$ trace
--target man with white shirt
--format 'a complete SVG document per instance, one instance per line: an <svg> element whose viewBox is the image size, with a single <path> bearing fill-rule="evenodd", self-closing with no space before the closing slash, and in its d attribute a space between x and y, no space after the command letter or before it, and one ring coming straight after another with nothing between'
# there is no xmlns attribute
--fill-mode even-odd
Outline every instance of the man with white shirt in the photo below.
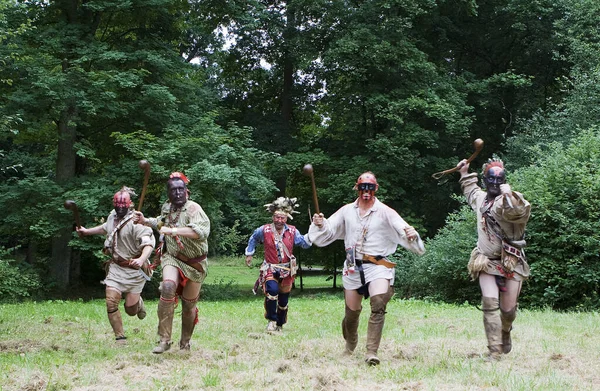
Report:
<svg viewBox="0 0 600 391"><path fill-rule="evenodd" d="M371 312L368 327L365 361L370 365L377 365L381 362L377 355L385 319L386 307L394 292L395 264L386 258L395 253L399 245L412 252L422 255L425 251L423 243L417 231L405 222L399 214L376 198L375 193L378 189L377 179L372 172L366 172L359 176L354 188L358 193L358 198L353 202L344 206L327 219L321 214L315 214L308 233L309 239L316 246L324 246L343 238L346 250L346 259L343 270L343 279L345 302L345 316L342 322L342 330L346 345L346 353L351 354L356 347L358 340L358 329L362 298L370 298Z"/></svg>

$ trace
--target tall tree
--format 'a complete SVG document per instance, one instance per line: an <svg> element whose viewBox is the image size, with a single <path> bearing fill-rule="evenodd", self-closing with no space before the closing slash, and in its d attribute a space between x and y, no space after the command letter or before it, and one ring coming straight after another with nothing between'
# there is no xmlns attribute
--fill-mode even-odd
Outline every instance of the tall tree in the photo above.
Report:
<svg viewBox="0 0 600 391"><path fill-rule="evenodd" d="M312 156L311 150L323 149L330 158L320 172L331 178L341 172L348 173L338 178L354 180L358 170L371 168L392 179L389 187L406 203L405 191L414 185L415 167L419 170L417 177L424 178L425 166L440 164L436 158L422 159L441 145L451 154L467 138L469 119L463 116L468 112L460 87L461 81L447 76L433 64L419 47L422 38L412 24L417 17L430 11L432 4L426 0L409 5L399 1L343 1L296 0L292 1L240 1L247 12L236 17L228 28L234 42L221 64L226 101L238 114L233 117L240 122L255 127L255 139L262 148L285 156L291 152L305 152ZM291 165L280 162L274 166L287 177L291 172ZM333 179L326 184L335 187L334 193L348 194L340 189L347 186ZM415 202L405 208L420 215ZM396 174L397 167L403 167L403 177ZM420 188L414 191L420 194L426 191ZM452 148L446 148L450 139Z"/></svg>
<svg viewBox="0 0 600 391"><path fill-rule="evenodd" d="M297 138L304 126L314 121L311 95L317 94L323 86L315 79L313 68L323 44L319 32L331 26L323 25L325 13L330 6L330 2L317 0L304 0L282 1L249 0L237 2L239 11L226 27L230 46L219 62L222 71L220 75L227 103L234 111L233 119L255 128L255 139L263 149L282 154L299 149L299 143Z"/></svg>
<svg viewBox="0 0 600 391"><path fill-rule="evenodd" d="M465 79L468 93L467 102L474 108L471 135L485 139L487 152L499 152L503 150L505 141L518 131L519 121L529 117L540 108L545 110L549 102L559 99L563 93L558 80L568 72L570 64L560 54L565 51L564 39L554 33L556 23L564 17L564 6L559 2L548 0L525 2L514 0L481 0L473 1L447 0L439 3L438 7L427 17L418 20L429 45L423 47L433 61L446 67L447 71Z"/></svg>
<svg viewBox="0 0 600 391"><path fill-rule="evenodd" d="M34 30L24 36L24 45L19 66L19 81L13 85L4 108L5 112L21 113L24 123L17 143L28 143L33 139L46 145L40 152L56 159L51 176L60 188L68 189L77 173L84 173L88 164L96 159L118 160L123 151L111 146L110 134L117 130L129 132L142 128L157 134L178 116L179 103L173 89L181 84L184 63L179 55L177 44L182 34L179 25L187 3L173 0L132 2L126 1L92 1L62 0L55 2L36 1L25 3L23 17L33 20ZM71 251L68 244L72 233L67 227L53 232L51 274L60 286L66 286L71 278ZM50 167L38 167L43 172Z"/></svg>
<svg viewBox="0 0 600 391"><path fill-rule="evenodd" d="M441 225L439 209L446 210L448 202L441 199L439 189L429 176L441 166L441 157L456 155L468 138L469 108L465 103L465 94L462 79L448 74L430 59L422 49L424 39L415 22L433 11L434 4L428 1L407 2L401 1L355 1L345 3L344 10L335 16L336 27L322 54L322 65L317 73L327 87L318 102L327 126L317 145L338 161L330 166L331 173L343 173L337 186L345 186L361 172L369 169L375 171L383 181L381 196L422 228L426 227L432 232Z"/></svg>

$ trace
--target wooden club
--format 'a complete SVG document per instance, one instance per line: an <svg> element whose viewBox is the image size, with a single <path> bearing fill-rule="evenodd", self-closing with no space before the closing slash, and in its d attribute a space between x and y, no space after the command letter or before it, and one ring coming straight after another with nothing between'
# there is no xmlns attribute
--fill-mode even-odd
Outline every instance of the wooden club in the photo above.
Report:
<svg viewBox="0 0 600 391"><path fill-rule="evenodd" d="M139 166L143 171L144 169L144 180L141 195L138 204L138 208L136 209L140 212L144 201L146 191L149 179L150 171L150 163L146 160L140 160L139 165Z"/></svg>
<svg viewBox="0 0 600 391"><path fill-rule="evenodd" d="M467 164L471 163L472 159L473 161L481 151L484 143L482 139L476 139L473 144L475 149L475 150L471 156L467 159ZM456 166L456 167L441 172L435 173L431 176L435 179L439 179L444 175L458 171L462 166Z"/></svg>
<svg viewBox="0 0 600 391"><path fill-rule="evenodd" d="M64 208L72 211L75 221L77 228L81 227L80 219L77 205L75 201L71 200L66 200L64 203Z"/></svg>
<svg viewBox="0 0 600 391"><path fill-rule="evenodd" d="M303 168L303 173L310 176L312 188L313 201L316 213L319 214L320 212L315 182L314 178L313 167L311 164L306 164Z"/></svg>

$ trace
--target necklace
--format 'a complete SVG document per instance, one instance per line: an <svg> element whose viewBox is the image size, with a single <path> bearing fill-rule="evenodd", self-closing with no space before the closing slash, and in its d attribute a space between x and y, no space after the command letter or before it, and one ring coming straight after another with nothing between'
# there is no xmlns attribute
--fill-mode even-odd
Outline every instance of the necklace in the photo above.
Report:
<svg viewBox="0 0 600 391"><path fill-rule="evenodd" d="M176 214L174 218L171 217L174 210L175 212L174 207L172 203L170 207L169 213L166 220L167 226L172 228L177 226L183 207L176 210ZM184 246L179 236L175 235L173 236L180 250L184 250Z"/></svg>

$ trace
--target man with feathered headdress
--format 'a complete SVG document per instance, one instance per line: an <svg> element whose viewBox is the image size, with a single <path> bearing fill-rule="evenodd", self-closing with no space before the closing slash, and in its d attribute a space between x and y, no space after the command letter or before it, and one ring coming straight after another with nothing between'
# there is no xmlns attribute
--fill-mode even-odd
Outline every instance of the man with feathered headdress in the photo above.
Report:
<svg viewBox="0 0 600 391"><path fill-rule="evenodd" d="M141 295L144 285L149 276L141 271L144 270L149 271L148 259L155 245L155 239L150 228L133 224L133 210L131 198L134 190L124 187L113 195L114 210L110 213L105 223L90 229L83 227L75 227L79 237L101 234L106 235L103 252L111 257L107 269L107 276L103 282L106 286L106 302L108 317L117 341L122 343L126 341L119 305L123 294L125 294L125 312L130 316L137 316L141 320L147 315Z"/></svg>
<svg viewBox="0 0 600 391"><path fill-rule="evenodd" d="M509 353L512 348L511 334L512 324L516 317L517 303L523 281L529 277L529 269L523 249L525 242L524 238L526 225L530 216L531 206L521 193L512 190L506 182L506 174L503 162L498 159L490 159L483 167L483 179L485 191L478 186L477 173L468 173L469 165L465 159L459 162L460 184L470 206L477 213L478 245L473 249L468 266L472 279L478 279L482 294L482 307L485 331L488 342L489 355L490 359L498 359L503 354Z"/></svg>
<svg viewBox="0 0 600 391"><path fill-rule="evenodd" d="M172 172L167 182L167 191L168 201L163 204L161 211L161 215L155 218L145 218L141 212L135 212L135 222L151 227L159 231L161 240L159 247L158 255L162 270L163 279L161 285L158 312L159 323L158 330L160 341L152 352L156 354L161 354L170 349L172 343L171 338L175 306L180 296L182 303L182 319L181 336L179 344L181 350L190 350L191 340L195 326L198 322L198 314L197 303L202 284L207 274L207 261L208 245L207 241L210 231L210 223L209 219L199 204L189 199L188 179L182 172Z"/></svg>
<svg viewBox="0 0 600 391"><path fill-rule="evenodd" d="M268 321L267 332L279 332L287 321L288 303L290 293L297 269L296 259L293 255L293 246L299 246L306 249L312 245L294 226L287 224L287 218L292 219L292 213L299 213L293 210L298 206L295 198L278 197L274 202L265 205L267 211L273 214L272 223L263 225L255 230L249 240L245 253L247 266L251 266L257 244L262 243L264 247L264 258L255 290L260 286L265 294L265 317Z"/></svg>

